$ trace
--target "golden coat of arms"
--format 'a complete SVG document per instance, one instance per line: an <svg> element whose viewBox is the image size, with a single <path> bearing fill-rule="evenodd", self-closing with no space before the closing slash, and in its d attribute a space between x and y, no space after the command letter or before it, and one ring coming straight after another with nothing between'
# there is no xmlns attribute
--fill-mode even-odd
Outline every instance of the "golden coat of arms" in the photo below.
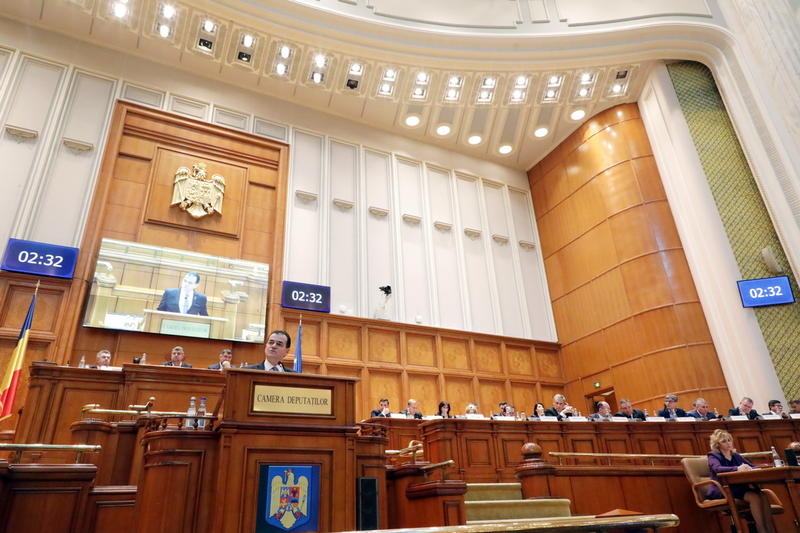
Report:
<svg viewBox="0 0 800 533"><path fill-rule="evenodd" d="M222 215L222 206L225 189L225 180L223 176L215 174L208 178L205 163L194 163L191 170L186 167L179 167L174 175L173 194L171 205L177 205L194 218L198 219L215 211Z"/></svg>

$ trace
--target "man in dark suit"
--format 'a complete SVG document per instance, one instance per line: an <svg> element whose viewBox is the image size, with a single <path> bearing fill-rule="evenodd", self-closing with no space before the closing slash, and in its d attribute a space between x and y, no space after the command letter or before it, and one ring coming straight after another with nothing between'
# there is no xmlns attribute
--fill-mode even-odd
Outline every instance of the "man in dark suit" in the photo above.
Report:
<svg viewBox="0 0 800 533"><path fill-rule="evenodd" d="M288 352L291 345L291 339L289 333L283 330L276 330L271 332L265 345L265 360L258 364L245 366L244 368L249 369L283 372L293 372L293 369L284 365L282 361Z"/></svg>
<svg viewBox="0 0 800 533"><path fill-rule="evenodd" d="M643 421L647 418L643 411L633 408L631 400L625 398L620 401L620 411L613 416L620 417L626 417L632 421Z"/></svg>
<svg viewBox="0 0 800 533"><path fill-rule="evenodd" d="M90 365L89 368L98 369L110 367L112 355L110 351L106 349L102 349L96 353L96 365Z"/></svg>
<svg viewBox="0 0 800 533"><path fill-rule="evenodd" d="M207 297L194 289L199 285L200 277L196 272L189 272L183 277L180 288L176 288L166 289L163 294L157 310L185 314L208 316L207 307Z"/></svg>
<svg viewBox="0 0 800 533"><path fill-rule="evenodd" d="M687 411L687 416L691 416L700 420L713 420L717 418L715 414L708 409L708 405L704 398L697 398L693 404L694 409L688 412Z"/></svg>
<svg viewBox="0 0 800 533"><path fill-rule="evenodd" d="M728 412L729 416L747 416L749 420L752 420L761 418L758 414L753 408L754 403L752 399L748 397L743 397L739 404L739 406L735 408L731 408Z"/></svg>
<svg viewBox="0 0 800 533"><path fill-rule="evenodd" d="M677 407L678 396L674 394L666 394L664 400L664 409L658 410L657 416L663 417L668 420L687 416L686 412L682 409Z"/></svg>
<svg viewBox="0 0 800 533"><path fill-rule="evenodd" d="M421 419L423 416L418 407L418 402L414 399L409 399L407 403L407 408L399 412L403 414L410 418Z"/></svg>
<svg viewBox="0 0 800 533"><path fill-rule="evenodd" d="M577 415L577 409L569 405L564 395L560 394L556 394L553 398L553 407L549 408L545 410L545 416L556 416L560 422L562 420L566 417Z"/></svg>
<svg viewBox="0 0 800 533"><path fill-rule="evenodd" d="M232 351L226 348L222 350L219 354L219 362L212 365L208 366L208 369L219 370L226 368L231 368L232 355Z"/></svg>
<svg viewBox="0 0 800 533"><path fill-rule="evenodd" d="M170 358L172 359L162 364L162 366L169 366L187 368L191 368L193 365L184 362L185 356L184 350L182 346L175 346L171 351Z"/></svg>
<svg viewBox="0 0 800 533"><path fill-rule="evenodd" d="M392 414L389 408L389 400L386 398L381 398L379 402L379 408L375 409L371 411L370 417L388 417Z"/></svg>

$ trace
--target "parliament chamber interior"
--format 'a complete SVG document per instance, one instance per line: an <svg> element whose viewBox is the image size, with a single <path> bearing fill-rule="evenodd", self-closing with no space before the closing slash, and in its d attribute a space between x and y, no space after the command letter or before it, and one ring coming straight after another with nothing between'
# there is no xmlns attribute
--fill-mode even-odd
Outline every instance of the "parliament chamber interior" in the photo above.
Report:
<svg viewBox="0 0 800 533"><path fill-rule="evenodd" d="M144 533L410 531L474 533L528 531L800 532L800 308L796 302L800 261L800 6L789 0L614 0L0 0L0 146L3 259L0 271L0 532Z"/></svg>

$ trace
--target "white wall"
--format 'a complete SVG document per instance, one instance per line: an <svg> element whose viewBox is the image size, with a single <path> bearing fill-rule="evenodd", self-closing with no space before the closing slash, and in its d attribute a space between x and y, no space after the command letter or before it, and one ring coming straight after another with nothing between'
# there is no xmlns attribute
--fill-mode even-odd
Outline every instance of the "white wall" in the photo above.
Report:
<svg viewBox="0 0 800 533"><path fill-rule="evenodd" d="M122 98L232 128L285 141L292 145L285 262L285 279L332 285L332 312L555 341L555 330L538 245L531 201L526 175L522 172L322 114L300 106L171 69L54 34L0 19L0 159L5 165L0 198L6 213L0 220L0 243L11 236L79 247L114 100ZM393 296L386 303L378 285L392 285Z"/></svg>

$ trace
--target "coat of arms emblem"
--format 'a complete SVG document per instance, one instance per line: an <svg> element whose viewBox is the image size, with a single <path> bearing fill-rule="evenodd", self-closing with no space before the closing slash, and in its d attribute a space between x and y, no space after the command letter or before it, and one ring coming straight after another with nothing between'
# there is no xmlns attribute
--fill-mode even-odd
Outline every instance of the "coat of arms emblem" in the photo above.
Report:
<svg viewBox="0 0 800 533"><path fill-rule="evenodd" d="M309 521L309 488L311 471L311 467L290 467L283 470L282 474L276 475L271 473L269 498L267 510L267 523L282 530L287 531L297 530ZM304 472L307 468L308 472Z"/></svg>
<svg viewBox="0 0 800 533"><path fill-rule="evenodd" d="M222 206L225 189L225 180L223 176L216 174L208 176L205 163L194 163L191 170L187 167L179 167L174 175L173 193L171 205L177 205L196 219L215 212L222 214Z"/></svg>

